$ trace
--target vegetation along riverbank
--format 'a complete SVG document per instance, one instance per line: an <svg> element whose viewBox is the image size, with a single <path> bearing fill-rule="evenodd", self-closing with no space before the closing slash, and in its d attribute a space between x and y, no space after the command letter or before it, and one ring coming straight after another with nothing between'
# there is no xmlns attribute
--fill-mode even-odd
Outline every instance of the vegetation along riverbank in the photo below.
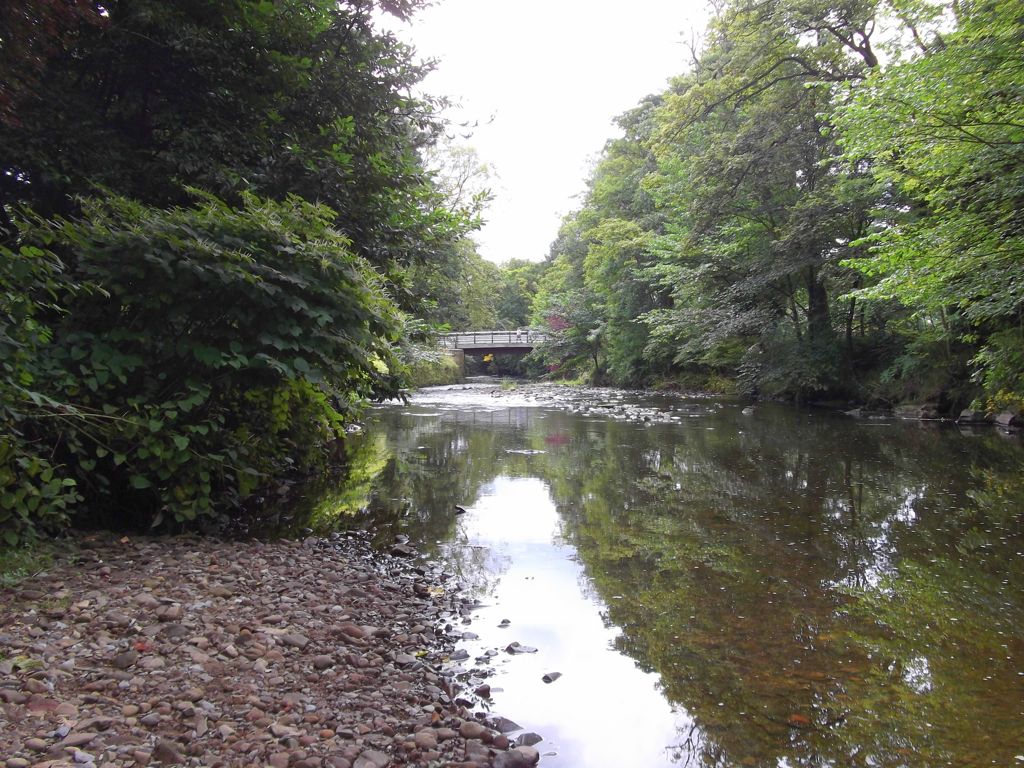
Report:
<svg viewBox="0 0 1024 768"><path fill-rule="evenodd" d="M21 556L38 541L83 529L116 531L5 592L0 670L7 768L51 761L359 766L446 761L507 765L538 758L468 717L436 668L448 638L433 632L461 604L431 565L412 569L346 541L267 544L173 538L157 543L135 536L222 530L304 481L355 468L357 425L371 405L457 374L436 343L445 330L522 329L537 348L488 351L486 371L621 387L659 387L798 402L864 404L866 414L909 404L918 415L994 417L1011 427L1024 413L1024 71L1019 64L1024 23L1017 0L725 1L665 87L624 112L548 251L493 265L473 239L491 197L486 160L455 139L473 135L449 117L447 97L422 91L433 66L390 30L431 3L421 0L25 0L0 4L0 544ZM674 416L623 405L598 393L587 407L600 417L672 421Z"/></svg>

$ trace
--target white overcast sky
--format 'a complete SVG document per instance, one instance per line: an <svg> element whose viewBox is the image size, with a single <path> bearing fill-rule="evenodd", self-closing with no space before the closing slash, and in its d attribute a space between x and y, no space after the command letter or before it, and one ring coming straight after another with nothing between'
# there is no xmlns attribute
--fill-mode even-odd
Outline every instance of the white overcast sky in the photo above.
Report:
<svg viewBox="0 0 1024 768"><path fill-rule="evenodd" d="M702 33L708 16L704 0L437 0L435 5L417 14L410 24L388 23L397 34L415 47L420 58L438 58L439 64L422 86L427 93L448 96L461 103L452 118L481 123L466 142L498 173L491 185L495 198L485 215L485 227L474 236L484 257L499 264L512 258L543 260L556 236L562 216L577 207L590 166L607 140L618 133L612 118L636 105L646 94L663 91L669 78L684 71L689 54L685 44Z"/></svg>

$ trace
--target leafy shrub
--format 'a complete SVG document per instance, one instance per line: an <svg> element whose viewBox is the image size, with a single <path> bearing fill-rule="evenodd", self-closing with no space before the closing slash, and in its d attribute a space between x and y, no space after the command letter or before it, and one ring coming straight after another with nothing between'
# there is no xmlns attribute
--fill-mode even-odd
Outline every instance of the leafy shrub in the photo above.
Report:
<svg viewBox="0 0 1024 768"><path fill-rule="evenodd" d="M54 337L30 365L32 378L48 399L31 423L31 456L58 456L86 502L90 516L113 523L185 522L239 505L273 474L310 470L327 459L329 444L367 398L384 398L399 391L401 370L391 351L400 325L375 271L350 251L346 238L330 227L334 212L293 197L279 203L246 196L238 210L209 195L197 194L200 202L194 208L154 209L119 197L85 200L79 220L33 220L22 227L23 241L57 256L66 266L66 284L56 290L60 311L48 311Z"/></svg>
<svg viewBox="0 0 1024 768"><path fill-rule="evenodd" d="M38 248L27 246L15 251L0 247L0 415L0 534L5 545L13 546L33 537L39 528L46 530L59 528L66 524L68 511L78 499L74 479L67 476L65 467L54 464L33 433L33 421L49 404L47 398L38 391L30 367L50 337L49 329L39 322L39 314L51 301L58 288L63 265L52 255Z"/></svg>

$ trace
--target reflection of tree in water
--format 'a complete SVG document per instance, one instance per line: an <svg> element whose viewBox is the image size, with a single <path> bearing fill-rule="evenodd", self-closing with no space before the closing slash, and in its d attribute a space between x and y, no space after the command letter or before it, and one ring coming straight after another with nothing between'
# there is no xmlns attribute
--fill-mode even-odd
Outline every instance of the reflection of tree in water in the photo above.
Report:
<svg viewBox="0 0 1024 768"><path fill-rule="evenodd" d="M960 558L981 516L987 528L1004 534L982 539L989 552L1002 541L1005 555L1014 530L1019 550L1020 518L997 519L968 498L969 479L961 466L963 443L914 427L873 428L818 418L794 430L790 412L759 409L758 420L729 424L728 414L712 422L715 430L643 428L627 424L578 424L570 460L548 468L558 508L614 623L624 629L617 645L646 669L659 671L666 696L694 715L706 739L701 748L701 765L774 765L783 758L793 765L932 764L968 754L973 742L1009 759L1022 732L1005 702L1021 699L1021 685L1003 639L1021 635L1019 564L1012 621L1001 602L983 609L1001 590L984 575L984 561L944 574L941 563ZM935 596L951 599L953 635L939 646L891 640L895 628L934 614ZM976 460L1006 478L1019 464L1020 450L1009 451L994 438L974 446ZM904 591L903 611L880 615L871 599L889 588ZM1001 682L981 681L978 673L1002 646ZM984 712L992 726L980 728L963 711ZM925 575L908 581L908 563L923 563Z"/></svg>
<svg viewBox="0 0 1024 768"><path fill-rule="evenodd" d="M376 473L372 491L352 491L350 498L364 496L386 538L404 532L421 546L442 555L463 581L485 596L506 568L488 549L469 546L454 507L471 505L495 476L539 476L550 485L566 538L576 546L585 569L584 587L603 598L606 622L622 628L616 645L644 670L659 672L665 698L687 710L696 729L680 735L671 758L685 765L960 765L1011 759L1024 735L1018 714L1005 703L1023 700L1021 574L1022 449L989 433L971 440L972 469L963 468L964 441L958 434L910 425L877 426L761 406L753 419L728 408L675 426L650 426L582 418L561 412L447 412L431 418L381 411L379 429L387 434L386 450L367 449L364 475ZM526 449L546 452L534 455L507 452Z"/></svg>

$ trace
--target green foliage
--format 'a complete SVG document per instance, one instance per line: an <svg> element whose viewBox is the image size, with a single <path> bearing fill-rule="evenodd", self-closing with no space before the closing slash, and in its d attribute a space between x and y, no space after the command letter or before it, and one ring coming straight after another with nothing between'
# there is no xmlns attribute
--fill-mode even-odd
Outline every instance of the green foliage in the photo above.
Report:
<svg viewBox="0 0 1024 768"><path fill-rule="evenodd" d="M1024 115L1021 111L1020 13L1010 0L956 4L871 0L841 3L735 0L719 8L690 71L619 119L625 135L606 144L581 209L566 218L532 305L535 321L557 318L559 344L548 350L549 363L576 372L585 364L613 384L708 376L737 379L746 390L783 398L936 398L952 409L983 391L1024 393L1022 247L1019 222ZM973 384L964 360L973 359Z"/></svg>
<svg viewBox="0 0 1024 768"><path fill-rule="evenodd" d="M457 383L461 378L462 373L458 363L448 352L431 347L420 348L418 354L409 363L410 372L409 379L412 386L419 387Z"/></svg>
<svg viewBox="0 0 1024 768"><path fill-rule="evenodd" d="M501 283L497 288L498 293L495 304L496 318L494 327L501 329L525 328L531 326L531 305L538 288L538 282L547 267L542 263L514 259L500 266Z"/></svg>
<svg viewBox="0 0 1024 768"><path fill-rule="evenodd" d="M75 481L40 442L33 428L33 419L50 408L51 402L40 390L33 370L38 356L44 353L51 334L39 317L45 309L52 309L57 292L74 290L62 279L63 264L51 254L39 248L27 245L14 252L0 246L0 417L0 546L14 546L34 537L39 531L54 531L66 524L69 510L79 499Z"/></svg>
<svg viewBox="0 0 1024 768"><path fill-rule="evenodd" d="M59 256L66 265L65 279L82 288L55 294L61 311L49 313L53 337L27 368L41 394L22 431L34 439L31 461L56 455L88 503L89 516L139 524L191 521L240 504L273 474L309 470L323 462L343 420L356 416L360 402L397 393L400 369L391 349L399 331L396 308L384 295L379 276L351 250L347 239L331 227L335 212L291 197L281 204L246 195L238 210L209 195L202 195L194 208L153 209L122 198L84 200L82 218L47 220L36 218L22 227L25 242ZM49 489L48 472L30 465L26 472Z"/></svg>
<svg viewBox="0 0 1024 768"><path fill-rule="evenodd" d="M36 76L19 84L14 117L0 121L0 208L23 202L43 216L76 214L76 196L93 194L96 187L158 207L189 204L185 186L200 187L235 205L244 191L283 202L290 194L328 205L335 213L333 225L349 239L352 250L375 265L392 281L392 297L404 308L417 315L422 301L436 298L437 284L411 281L405 273L412 265L435 265L449 259L453 243L472 225L473 207L450 207L419 155L441 131L433 101L409 96L430 66L417 62L413 50L374 27L377 7L404 17L421 5L420 1L380 2L317 0L122 0L89 7L89 20L54 42L55 54L38 63Z"/></svg>
<svg viewBox="0 0 1024 768"><path fill-rule="evenodd" d="M868 298L894 298L924 316L947 315L957 320L946 331L979 346L975 361L978 379L989 394L1007 388L1024 394L1024 358L1014 351L1021 347L1020 325L1024 304L1019 271L1024 260L1024 242L1018 214L1024 202L1024 102L1020 97L1024 79L1020 65L1020 40L1024 25L1017 2L995 1L958 4L954 30L925 43L916 55L873 74L851 94L839 117L845 151L849 158L870 158L875 176L902 196L881 210L878 231L870 239L871 257L851 265L879 281L861 293Z"/></svg>
<svg viewBox="0 0 1024 768"><path fill-rule="evenodd" d="M74 503L93 521L187 521L239 506L275 473L308 472L323 463L342 423L355 416L364 400L396 393L402 369L391 348L404 331L397 308L431 321L463 269L477 266L463 244L486 195L456 201L422 156L442 131L434 99L410 96L431 65L418 63L412 50L375 26L378 10L407 19L422 0L239 0L117 0L107 3L32 1L0 10L0 110L0 244L6 246L0 267L0 346L4 377L0 385L0 526L8 542L63 526Z"/></svg>

